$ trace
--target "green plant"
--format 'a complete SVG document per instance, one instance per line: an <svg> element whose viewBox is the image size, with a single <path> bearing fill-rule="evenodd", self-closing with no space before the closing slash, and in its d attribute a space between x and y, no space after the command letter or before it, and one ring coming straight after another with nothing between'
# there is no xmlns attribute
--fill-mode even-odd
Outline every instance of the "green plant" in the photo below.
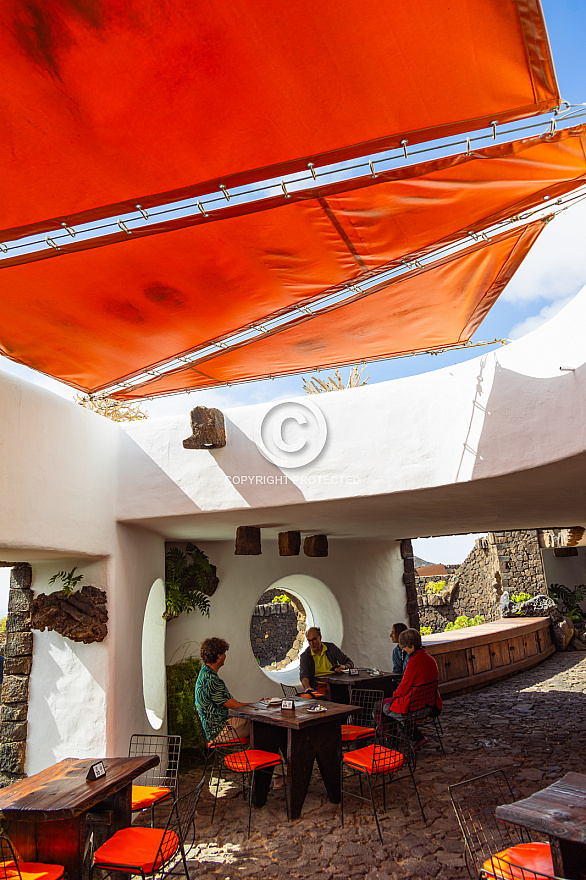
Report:
<svg viewBox="0 0 586 880"><path fill-rule="evenodd" d="M77 565L69 572L63 571L59 571L49 579L49 584L54 584L57 579L61 579L63 583L62 591L66 597L69 597L79 583L84 577L84 575L74 575L74 573L77 569Z"/></svg>
<svg viewBox="0 0 586 880"><path fill-rule="evenodd" d="M282 595L275 596L272 600L272 604L279 603L290 603L291 601L290 597L285 594L280 594Z"/></svg>
<svg viewBox="0 0 586 880"><path fill-rule="evenodd" d="M445 628L445 632L479 625L484 623L484 617L481 615L477 615L472 618L465 615L459 615L454 622L449 622Z"/></svg>
<svg viewBox="0 0 586 880"><path fill-rule="evenodd" d="M446 581L441 580L437 582L429 581L425 586L425 592L430 593L438 594L442 592L446 585Z"/></svg>
<svg viewBox="0 0 586 880"><path fill-rule="evenodd" d="M586 598L586 584L576 585L573 590L562 584L550 584L549 591L550 596L556 603L560 611L574 622L579 622L586 616L579 606Z"/></svg>
<svg viewBox="0 0 586 880"><path fill-rule="evenodd" d="M430 626L420 626L419 631L422 636L425 635L431 635L432 633L432 627Z"/></svg>
<svg viewBox="0 0 586 880"><path fill-rule="evenodd" d="M518 604L522 603L531 599L532 597L529 593L522 592L518 594L511 594L510 598L513 603Z"/></svg>
<svg viewBox="0 0 586 880"><path fill-rule="evenodd" d="M213 569L206 554L189 541L184 551L174 546L168 549L165 559L165 576L166 610L162 617L167 620L175 618L184 612L188 613L197 608L202 615L209 615L210 605L209 598L205 592L207 585L207 575L213 575Z"/></svg>
<svg viewBox="0 0 586 880"><path fill-rule="evenodd" d="M168 730L169 734L182 736L182 747L196 746L204 749L205 745L199 731L195 716L194 699L194 692L196 680L203 662L198 658L189 657L174 665L167 667L167 700Z"/></svg>

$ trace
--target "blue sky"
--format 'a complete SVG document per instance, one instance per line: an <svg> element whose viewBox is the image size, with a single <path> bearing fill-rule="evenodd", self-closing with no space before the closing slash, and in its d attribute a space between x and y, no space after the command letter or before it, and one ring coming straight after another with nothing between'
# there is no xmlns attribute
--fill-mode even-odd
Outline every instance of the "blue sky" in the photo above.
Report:
<svg viewBox="0 0 586 880"><path fill-rule="evenodd" d="M475 342L497 338L519 338L550 318L577 293L586 282L586 248L584 244L584 232L586 228L586 203L582 203L562 213L547 226L530 253L475 335ZM542 0L555 65L562 98L573 103L586 103L586 66L583 59L583 37L586 32L586 3L582 0ZM143 408L152 417L188 412L195 405L229 407L302 395L302 377L298 376L239 385L145 402ZM473 349L468 351L415 357L368 364L364 371L373 383L425 372L451 365L476 357L485 349ZM459 562L473 545L473 537L454 539L449 545L440 539L431 539L432 543L417 546L416 553L432 561ZM65 397L73 398L76 392L64 385L0 357L0 368L48 388ZM0 586L5 575L0 568Z"/></svg>

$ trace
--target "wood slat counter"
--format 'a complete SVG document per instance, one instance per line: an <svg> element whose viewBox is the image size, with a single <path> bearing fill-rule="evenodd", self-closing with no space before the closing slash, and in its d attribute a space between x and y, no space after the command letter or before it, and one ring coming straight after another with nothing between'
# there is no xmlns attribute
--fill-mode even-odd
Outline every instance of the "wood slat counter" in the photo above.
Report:
<svg viewBox="0 0 586 880"><path fill-rule="evenodd" d="M536 665L555 652L549 617L503 619L473 627L423 637L423 645L428 652L433 655L438 665L440 693L445 696L455 696L489 684Z"/></svg>

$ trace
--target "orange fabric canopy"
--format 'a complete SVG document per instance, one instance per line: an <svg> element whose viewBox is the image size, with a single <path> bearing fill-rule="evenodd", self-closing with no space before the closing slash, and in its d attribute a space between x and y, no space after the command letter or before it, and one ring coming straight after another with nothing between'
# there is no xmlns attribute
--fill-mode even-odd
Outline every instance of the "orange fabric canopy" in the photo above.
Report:
<svg viewBox="0 0 586 880"><path fill-rule="evenodd" d="M168 359L317 298L333 288L363 280L382 268L415 257L457 237L566 192L582 184L586 173L584 127L548 139L536 138L455 158L437 160L356 185L350 192L332 192L288 203L279 208L227 218L146 238L125 236L121 244L56 256L49 260L5 267L0 273L0 350L8 356L84 390L97 390ZM350 335L339 342L344 346L343 362L355 362L368 356ZM397 352L438 344L432 335L428 344L406 332ZM178 391L184 378L177 375Z"/></svg>
<svg viewBox="0 0 586 880"><path fill-rule="evenodd" d="M413 143L544 112L560 102L539 0L396 0L392 3L356 0L297 0L291 3L257 0L194 2L190 0L105 0L81 3L63 0L5 0L0 6L0 70L4 95L0 112L0 163L1 167L0 240L39 231L86 211L86 219L103 217L139 202L148 206L165 194L207 181L225 182L225 176L283 174L307 167L307 162L333 162L398 145L403 138Z"/></svg>
<svg viewBox="0 0 586 880"><path fill-rule="evenodd" d="M478 243L463 254L442 260L432 268L413 271L406 277L320 315L300 318L297 325L204 361L115 396L124 399L164 394L178 389L200 389L222 384L336 365L357 359L348 353L361 351L361 360L376 359L412 350L449 346L469 339L514 273L543 228L543 221L539 221L503 234L489 243Z"/></svg>

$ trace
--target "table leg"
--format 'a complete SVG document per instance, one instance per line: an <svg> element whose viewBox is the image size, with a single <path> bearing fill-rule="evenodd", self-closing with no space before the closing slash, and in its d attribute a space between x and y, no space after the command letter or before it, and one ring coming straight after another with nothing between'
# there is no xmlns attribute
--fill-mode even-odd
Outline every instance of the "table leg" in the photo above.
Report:
<svg viewBox="0 0 586 880"><path fill-rule="evenodd" d="M586 876L586 845L576 842L555 838L550 838L554 871L554 874L559 877L569 878L567 880L583 880Z"/></svg>
<svg viewBox="0 0 586 880"><path fill-rule="evenodd" d="M316 756L318 765L330 802L339 803L341 799L340 776L340 766L342 758L342 748L341 725L339 721L334 721L327 724L321 725L319 729L320 736L316 744Z"/></svg>

